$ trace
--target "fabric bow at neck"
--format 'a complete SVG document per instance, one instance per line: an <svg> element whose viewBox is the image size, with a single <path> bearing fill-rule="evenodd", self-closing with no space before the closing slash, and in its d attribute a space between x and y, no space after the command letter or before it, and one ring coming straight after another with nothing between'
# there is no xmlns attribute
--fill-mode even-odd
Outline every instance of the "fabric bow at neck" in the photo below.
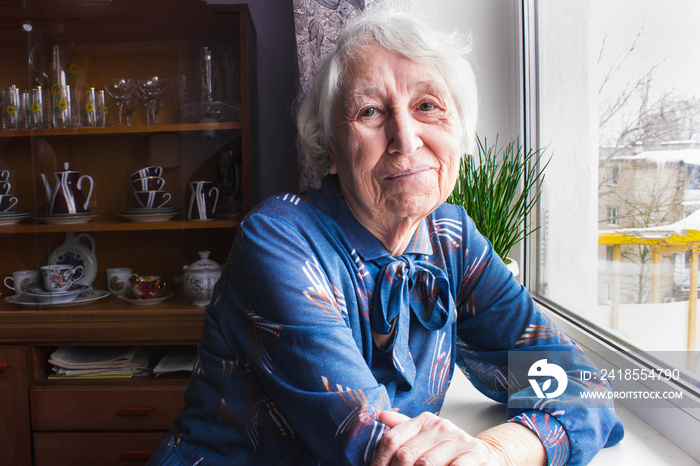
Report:
<svg viewBox="0 0 700 466"><path fill-rule="evenodd" d="M415 364L410 353L409 337L411 313L425 329L436 331L455 322L456 312L447 277L442 270L427 262L414 259L407 255L395 257L384 257L374 261L383 268L378 275L372 300L372 308L370 322L372 330L376 333L389 334L392 329L392 324L396 325L393 349L393 362L400 376L399 384L403 390L410 390L413 386L416 374Z"/></svg>

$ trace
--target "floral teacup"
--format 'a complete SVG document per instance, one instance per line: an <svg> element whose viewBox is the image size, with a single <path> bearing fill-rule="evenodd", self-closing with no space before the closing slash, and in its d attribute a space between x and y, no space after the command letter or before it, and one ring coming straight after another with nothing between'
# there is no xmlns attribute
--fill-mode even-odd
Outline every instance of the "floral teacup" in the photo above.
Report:
<svg viewBox="0 0 700 466"><path fill-rule="evenodd" d="M48 265L40 267L45 290L54 293L56 293L68 291L74 283L82 278L84 274L84 267L80 265L74 267L67 264L57 264L55 265Z"/></svg>
<svg viewBox="0 0 700 466"><path fill-rule="evenodd" d="M131 284L131 291L136 298L143 299L151 299L156 297L163 290L165 285L162 280L163 277L151 275L143 275L133 274L129 280Z"/></svg>

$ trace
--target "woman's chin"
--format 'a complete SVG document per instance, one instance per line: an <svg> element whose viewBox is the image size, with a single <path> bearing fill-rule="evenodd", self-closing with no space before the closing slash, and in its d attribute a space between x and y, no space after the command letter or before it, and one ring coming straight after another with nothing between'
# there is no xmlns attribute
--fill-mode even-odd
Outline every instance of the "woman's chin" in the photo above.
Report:
<svg viewBox="0 0 700 466"><path fill-rule="evenodd" d="M425 193L416 193L415 192L402 195L389 197L386 204L387 210L387 214L392 215L396 218L412 218L421 219L429 214L441 204L435 192Z"/></svg>

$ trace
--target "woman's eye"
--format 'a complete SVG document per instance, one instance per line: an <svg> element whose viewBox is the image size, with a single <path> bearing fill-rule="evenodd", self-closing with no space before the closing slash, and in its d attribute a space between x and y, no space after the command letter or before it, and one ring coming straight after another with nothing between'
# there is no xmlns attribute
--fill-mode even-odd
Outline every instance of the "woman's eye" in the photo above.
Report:
<svg viewBox="0 0 700 466"><path fill-rule="evenodd" d="M372 107L367 107L369 108L362 109L359 114L360 117L370 117L375 115L378 113L376 108Z"/></svg>
<svg viewBox="0 0 700 466"><path fill-rule="evenodd" d="M422 111L430 111L436 108L436 105L432 102L430 102L426 101L419 104L418 108Z"/></svg>

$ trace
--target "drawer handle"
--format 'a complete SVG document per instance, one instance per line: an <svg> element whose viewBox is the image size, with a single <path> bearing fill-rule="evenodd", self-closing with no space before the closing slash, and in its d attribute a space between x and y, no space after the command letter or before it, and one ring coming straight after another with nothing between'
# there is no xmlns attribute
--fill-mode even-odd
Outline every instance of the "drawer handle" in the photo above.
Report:
<svg viewBox="0 0 700 466"><path fill-rule="evenodd" d="M125 408L121 408L119 411L119 416L148 416L152 412L152 408L148 407L129 407Z"/></svg>
<svg viewBox="0 0 700 466"><path fill-rule="evenodd" d="M148 460L152 455L154 451L138 451L127 451L121 454L121 459L126 460Z"/></svg>
<svg viewBox="0 0 700 466"><path fill-rule="evenodd" d="M4 364L0 364L0 372L7 372L8 370L8 364L2 363Z"/></svg>

